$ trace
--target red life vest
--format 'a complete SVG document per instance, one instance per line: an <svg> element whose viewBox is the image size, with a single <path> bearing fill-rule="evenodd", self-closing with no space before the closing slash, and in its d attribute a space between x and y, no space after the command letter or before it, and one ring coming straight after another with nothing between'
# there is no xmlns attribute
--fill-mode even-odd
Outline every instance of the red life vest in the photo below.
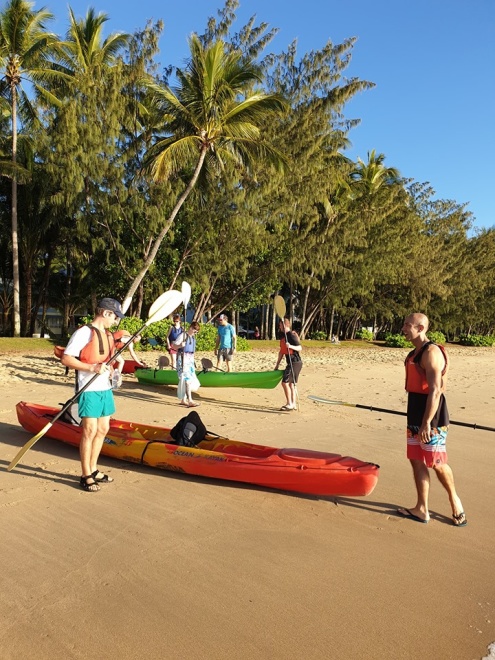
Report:
<svg viewBox="0 0 495 660"><path fill-rule="evenodd" d="M425 371L420 365L421 358L424 351L431 344L438 346L444 356L445 364L442 374L443 377L447 371L448 363L448 359L446 351L442 345L434 344L434 342L427 342L416 354L416 348L408 354L405 360L406 379L405 386L406 391L409 392L424 394L428 394L429 390Z"/></svg>
<svg viewBox="0 0 495 660"><path fill-rule="evenodd" d="M118 349L122 348L131 338L131 337L130 333L126 330L120 330L122 331L117 331L113 333L113 335L115 343L115 347Z"/></svg>
<svg viewBox="0 0 495 660"><path fill-rule="evenodd" d="M91 340L82 350L79 356L80 360L88 364L92 364L108 362L108 361L114 353L115 343L113 336L107 329L104 334L101 331L90 324L87 325L92 331Z"/></svg>
<svg viewBox="0 0 495 660"><path fill-rule="evenodd" d="M287 348L286 341L290 342L291 344L292 335L297 338L297 334L290 330L289 330L286 335L280 338L280 350L282 354L286 356L289 355L291 356L296 355L298 358L299 356L298 352L291 349Z"/></svg>

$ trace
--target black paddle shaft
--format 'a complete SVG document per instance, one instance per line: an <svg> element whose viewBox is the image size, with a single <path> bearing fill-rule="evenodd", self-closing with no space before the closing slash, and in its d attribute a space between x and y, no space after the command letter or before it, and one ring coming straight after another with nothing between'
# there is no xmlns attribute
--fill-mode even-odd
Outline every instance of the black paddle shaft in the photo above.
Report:
<svg viewBox="0 0 495 660"><path fill-rule="evenodd" d="M403 416L407 416L407 413L402 411L397 411L389 409L385 409L373 406L369 406L360 404L352 404L354 407L371 411L375 411ZM450 419L450 424L464 427L483 430L490 431L495 431L495 428L476 424L477 423L469 423L451 420Z"/></svg>

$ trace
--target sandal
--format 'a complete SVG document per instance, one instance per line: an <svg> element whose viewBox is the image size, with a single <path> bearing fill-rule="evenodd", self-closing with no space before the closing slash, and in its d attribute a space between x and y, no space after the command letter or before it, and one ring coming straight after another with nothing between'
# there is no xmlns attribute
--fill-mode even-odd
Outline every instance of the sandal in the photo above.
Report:
<svg viewBox="0 0 495 660"><path fill-rule="evenodd" d="M100 490L99 486L96 482L92 474L87 476L81 476L80 481L80 485L82 489L88 492L96 492ZM90 483L89 480L93 480Z"/></svg>
<svg viewBox="0 0 495 660"><path fill-rule="evenodd" d="M293 407L286 404L280 408L280 411L291 411L295 409Z"/></svg>
<svg viewBox="0 0 495 660"><path fill-rule="evenodd" d="M458 514L453 514L452 517L453 521L453 525L457 527L462 527L467 525L467 520L464 512L463 511Z"/></svg>
<svg viewBox="0 0 495 660"><path fill-rule="evenodd" d="M91 475L95 481L95 482L100 483L110 483L114 481L114 479L108 475L101 472L97 469ZM97 475L102 475L98 477Z"/></svg>

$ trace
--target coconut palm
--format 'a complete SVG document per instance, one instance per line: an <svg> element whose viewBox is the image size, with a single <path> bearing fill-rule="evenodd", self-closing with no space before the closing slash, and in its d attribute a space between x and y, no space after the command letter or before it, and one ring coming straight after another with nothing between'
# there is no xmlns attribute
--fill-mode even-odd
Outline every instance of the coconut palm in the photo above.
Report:
<svg viewBox="0 0 495 660"><path fill-rule="evenodd" d="M58 38L45 30L45 25L53 15L43 8L38 11L32 11L33 4L24 0L11 0L0 14L0 94L9 100L11 108L12 142L12 236L14 336L20 336L20 286L17 209L17 178L15 174L17 161L18 107L32 117L36 115L22 83L28 80L34 87L35 91L46 99L55 100L43 85L53 75L57 75L49 61Z"/></svg>
<svg viewBox="0 0 495 660"><path fill-rule="evenodd" d="M197 183L201 174L218 174L229 164L248 169L262 163L284 168L284 157L262 138L260 127L268 115L285 109L285 102L277 95L264 93L255 87L263 80L260 68L239 51L230 49L222 40L204 46L195 34L189 40L191 55L187 67L176 71L177 85L173 88L150 81L146 83L166 124L166 135L160 136L146 154L145 168L155 182L162 181L188 170L193 172L184 190L177 201L126 295L123 306L127 309L135 292L154 260L162 241L172 225L178 212Z"/></svg>
<svg viewBox="0 0 495 660"><path fill-rule="evenodd" d="M356 166L350 174L350 178L352 182L351 186L359 195L367 198L371 198L375 197L383 186L391 186L400 182L400 172L395 168L384 166L385 155L381 153L377 155L374 149L368 155L368 162L366 163L359 158Z"/></svg>
<svg viewBox="0 0 495 660"><path fill-rule="evenodd" d="M73 79L87 75L97 84L110 68L117 61L118 56L129 40L129 35L122 33L113 33L103 40L103 24L109 20L108 15L101 13L96 15L94 8L89 8L84 19L77 19L73 11L69 6L69 19L70 23L66 39L61 45L60 63L64 68L65 72Z"/></svg>

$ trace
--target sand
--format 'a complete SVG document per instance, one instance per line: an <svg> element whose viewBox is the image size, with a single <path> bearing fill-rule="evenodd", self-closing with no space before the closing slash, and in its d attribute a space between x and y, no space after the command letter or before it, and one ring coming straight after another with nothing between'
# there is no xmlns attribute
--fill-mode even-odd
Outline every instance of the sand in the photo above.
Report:
<svg viewBox="0 0 495 660"><path fill-rule="evenodd" d="M415 489L405 453L404 417L309 401L308 394L404 411L403 349L350 350L340 346L323 351L306 349L299 389L301 410L287 414L277 410L284 402L282 390L201 389L196 396L200 415L210 429L237 439L279 446L312 448L350 455L380 464L381 472L376 490L366 498L315 498L172 474L104 458L99 463L116 480L94 495L78 488L80 470L77 450L47 438L40 439L12 473L4 469L30 436L18 425L14 405L20 400L55 405L71 397L73 380L50 354L0 356L0 488L2 581L0 651L1 660L102 658L106 659L227 660L237 659L298 660L408 659L473 660L487 656L495 635L495 528L493 510L495 499L495 433L452 426L448 442L449 458L468 519L468 526L459 530L452 525L446 493L432 475L430 524L422 525L396 516L395 509L415 504ZM452 419L495 427L495 350L452 347L448 400ZM116 396L118 417L172 426L183 414L172 388L147 388L128 375ZM240 370L273 369L277 355L256 351L239 355L235 366Z"/></svg>

